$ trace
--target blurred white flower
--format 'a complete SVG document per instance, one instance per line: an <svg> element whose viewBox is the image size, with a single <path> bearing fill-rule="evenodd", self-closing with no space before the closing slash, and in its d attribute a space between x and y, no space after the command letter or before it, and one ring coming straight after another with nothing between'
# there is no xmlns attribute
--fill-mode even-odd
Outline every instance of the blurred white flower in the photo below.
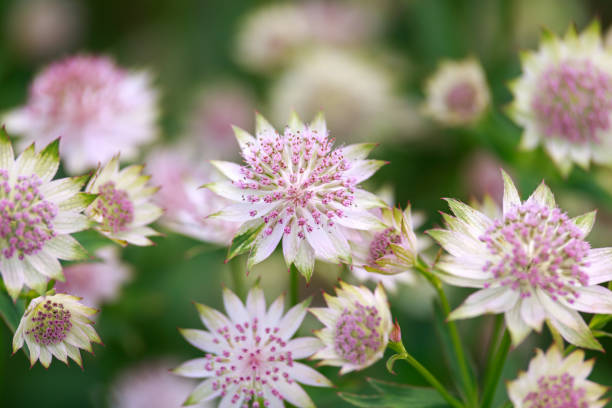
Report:
<svg viewBox="0 0 612 408"><path fill-rule="evenodd" d="M75 56L51 64L35 78L30 88L27 104L7 114L4 118L7 130L25 136L25 142L47 143L58 137L63 139L61 155L69 172L80 172L94 167L100 162L106 162L120 151L124 160L136 157L140 145L152 140L157 134L157 91L152 88L150 75L146 72L131 72L118 67L109 57Z"/></svg>
<svg viewBox="0 0 612 408"><path fill-rule="evenodd" d="M426 114L443 124L453 126L471 124L478 120L488 107L490 99L489 89L483 69L479 62L474 57L459 61L453 61L447 60L442 62L436 71L427 81L425 87L426 100L423 109Z"/></svg>
<svg viewBox="0 0 612 408"><path fill-rule="evenodd" d="M98 249L95 254L101 261L79 263L70 265L64 269L65 282L56 282L54 289L58 292L78 296L82 298L82 303L88 306L96 308L105 302L115 300L117 297L121 287L131 276L131 270L127 265L121 262L117 248L113 246L109 246Z"/></svg>

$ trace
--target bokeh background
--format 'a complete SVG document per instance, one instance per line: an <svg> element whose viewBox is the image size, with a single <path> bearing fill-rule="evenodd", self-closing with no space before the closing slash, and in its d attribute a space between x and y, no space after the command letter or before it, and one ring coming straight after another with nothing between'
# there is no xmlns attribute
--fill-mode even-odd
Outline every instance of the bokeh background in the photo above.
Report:
<svg viewBox="0 0 612 408"><path fill-rule="evenodd" d="M281 127L292 107L306 120L321 108L326 111L331 134L341 143L370 140L380 143L373 156L391 161L366 184L370 190L386 189L401 206L409 202L426 216L425 228L440 224L441 197L480 198L487 192L499 200L501 189L499 167L511 173L525 195L544 179L551 185L561 205L573 216L598 207L598 220L591 239L593 246L612 245L612 172L598 168L574 171L565 180L542 151L518 152L520 130L500 110L511 98L505 83L520 74L518 50L537 47L541 26L561 34L572 21L581 29L594 18L599 18L605 31L612 19L612 8L607 1L503 0L378 0L279 2L227 0L4 0L0 2L0 112L24 104L31 79L44 65L64 56L80 53L111 55L123 67L150 69L162 96L159 141L142 149L141 158L171 142L189 146L201 160L237 157L237 149L228 127L233 122L251 131L255 109ZM11 332L4 326L0 326L0 407L113 407L112 398L122 378L141 375L131 370L144 363L164 366L199 355L177 332L177 327L201 328L192 300L221 308L221 285L234 286L230 265L223 264L226 249L167 231L166 236L156 238L156 246L145 248L129 247L120 253L132 274L116 299L104 303L96 327L105 344L84 357L84 370L55 361L47 371L39 365L30 368L22 352L10 356ZM456 128L442 126L421 115L424 82L442 59L458 59L471 56L481 60L492 93L492 108L476 126ZM434 319L428 291L403 285L390 298L393 312L400 322L407 349L447 383L451 380ZM338 377L336 368L322 368L339 389L307 389L319 407L349 406L337 396L337 390L368 393L367 377L420 385L425 384L412 369L399 362L396 377L386 372L383 361L365 371ZM246 284L260 280L269 302L287 289L288 274L279 253L252 270ZM477 372L481 371L492 320L487 316L458 324ZM322 302L319 288L329 292L339 277L352 281L352 277L340 266L318 264L309 287L302 282L301 297L313 295L315 305ZM503 378L513 379L519 369L524 369L536 346L546 347L551 340L545 335L533 336L510 354ZM590 353L598 359L591 379L605 385L612 384L612 356ZM466 293L451 291L454 306ZM310 316L302 332L318 327ZM603 338L603 347L612 350L612 339ZM496 398L501 404L506 396L501 386ZM95 250L95 238L81 236Z"/></svg>

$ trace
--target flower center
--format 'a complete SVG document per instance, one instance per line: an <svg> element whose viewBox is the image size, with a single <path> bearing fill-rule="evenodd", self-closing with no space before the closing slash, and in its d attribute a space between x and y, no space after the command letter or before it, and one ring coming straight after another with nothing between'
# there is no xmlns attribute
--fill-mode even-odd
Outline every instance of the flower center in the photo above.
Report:
<svg viewBox="0 0 612 408"><path fill-rule="evenodd" d="M8 259L17 254L18 258L23 260L25 256L38 253L43 247L45 243L56 235L54 231L52 222L58 212L56 205L45 200L39 190L42 182L37 175L19 176L16 182L12 185L8 172L0 168L0 247L2 255Z"/></svg>
<svg viewBox="0 0 612 408"><path fill-rule="evenodd" d="M476 109L476 99L477 93L475 87L470 82L467 81L461 82L453 86L446 96L445 101L447 106L450 111L464 115L472 114Z"/></svg>
<svg viewBox="0 0 612 408"><path fill-rule="evenodd" d="M588 404L585 400L586 392L584 388L576 388L574 377L567 373L557 376L542 376L537 380L538 389L529 393L524 400L526 408L588 408Z"/></svg>
<svg viewBox="0 0 612 408"><path fill-rule="evenodd" d="M234 392L231 402L236 405L242 398L246 405L254 408L268 406L263 391L264 386L269 389L272 395L282 401L282 396L275 386L278 381L284 381L290 384L294 381L289 374L293 363L292 351L288 347L288 343L276 334L280 331L280 327L262 327L257 318L231 326L224 326L211 333L213 337L212 341L220 350L218 354L207 354L205 368L209 372L219 379L212 384L214 391L221 390L221 396L225 396L229 392Z"/></svg>
<svg viewBox="0 0 612 408"><path fill-rule="evenodd" d="M336 324L335 343L335 350L341 357L353 364L360 365L365 363L374 354L379 351L383 343L383 335L379 329L382 319L379 315L377 308L373 306L363 306L360 302L355 302L353 310L346 308L341 315Z"/></svg>
<svg viewBox="0 0 612 408"><path fill-rule="evenodd" d="M395 228L389 228L375 235L370 245L369 256L369 264L375 264L377 260L386 255L393 253L390 247L390 244L397 244L401 242L401 236L395 232Z"/></svg>
<svg viewBox="0 0 612 408"><path fill-rule="evenodd" d="M584 261L590 249L590 245L584 239L584 234L564 212L557 208L550 208L532 201L528 201L522 205L513 207L504 215L503 220L497 220L479 239L486 243L492 257L483 267L483 271L492 273L500 284L521 292L521 296L526 297L530 296L533 289L539 288L550 294L552 298L563 297L572 304L578 295L573 287L588 285L588 276L583 269L589 264Z"/></svg>
<svg viewBox="0 0 612 408"><path fill-rule="evenodd" d="M130 200L127 192L123 190L115 188L115 183L110 181L99 187L99 195L96 206L97 211L101 214L103 226L113 233L117 233L126 230L128 224L132 222L134 218L134 207L132 201Z"/></svg>
<svg viewBox="0 0 612 408"><path fill-rule="evenodd" d="M267 227L264 231L269 235L278 224L284 225L284 233L289 235L294 227L298 229L297 235L302 238L315 227L334 226L333 217L344 217L343 208L352 206L355 199L354 194L355 180L344 173L349 169L349 163L338 150L332 151L333 141L311 129L294 132L287 128L282 136L279 133L260 135L257 146L251 145L250 150L243 155L247 166L241 167L242 179L234 182L237 187L251 192L243 195L242 200L249 203L269 204L272 209L261 215ZM255 217L259 211L251 209L250 216Z"/></svg>
<svg viewBox="0 0 612 408"><path fill-rule="evenodd" d="M24 333L31 335L36 343L46 346L61 343L66 337L72 327L70 311L65 309L61 303L52 302L48 299L42 306L38 306L35 316L30 320L33 324L31 328Z"/></svg>
<svg viewBox="0 0 612 408"><path fill-rule="evenodd" d="M584 143L588 142L597 143L602 142L597 131L610 129L610 113L612 113L612 79L610 75L596 67L591 61L565 61L544 71L540 77L532 104L534 110L541 129L547 137L558 137L576 143Z"/></svg>

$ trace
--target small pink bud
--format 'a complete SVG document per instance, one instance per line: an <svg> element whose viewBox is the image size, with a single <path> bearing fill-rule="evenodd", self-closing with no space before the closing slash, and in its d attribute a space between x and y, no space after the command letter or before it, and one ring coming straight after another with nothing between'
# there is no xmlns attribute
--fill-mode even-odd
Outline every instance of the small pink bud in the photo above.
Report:
<svg viewBox="0 0 612 408"><path fill-rule="evenodd" d="M396 318L392 329L389 338L390 342L401 343L402 339L401 333L401 329Z"/></svg>

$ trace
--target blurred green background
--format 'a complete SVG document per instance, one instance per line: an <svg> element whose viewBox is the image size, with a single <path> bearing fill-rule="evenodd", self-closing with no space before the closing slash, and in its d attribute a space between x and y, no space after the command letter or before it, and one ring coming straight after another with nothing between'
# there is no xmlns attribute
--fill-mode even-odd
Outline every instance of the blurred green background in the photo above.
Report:
<svg viewBox="0 0 612 408"><path fill-rule="evenodd" d="M612 172L596 168L589 172L575 169L565 181L542 151L518 152L519 130L500 110L511 99L505 83L520 74L518 50L537 47L540 28L545 26L560 34L574 21L580 29L597 16L605 30L612 17L612 8L607 1L503 0L472 1L442 0L386 0L366 2L380 13L380 27L375 39L352 45L351 52L360 53L393 74L394 97L409 103L403 115L412 118L410 124L391 124L356 138L381 142L373 156L391 161L367 183L370 190L391 186L398 204L410 201L414 208L427 214L427 228L441 223L437 212L446 208L440 197L456 197L465 201L486 191L499 195L498 168L504 166L513 176L525 196L544 178L551 186L561 204L572 216L598 207L598 220L591 239L593 246L612 245ZM123 66L150 68L162 93L161 140L184 139L189 116L201 90L226 80L239 84L254 96L256 110L273 117L274 85L287 67L277 67L261 73L238 63L236 40L249 14L273 3L262 1L213 0L42 1L68 7L59 18L67 34L46 46L36 31L40 20L23 11L35 0L3 0L0 4L2 39L0 46L0 111L23 104L31 78L50 61L77 52L110 54ZM30 368L22 352L10 357L11 332L0 326L0 407L106 407L116 376L138 362L164 357L179 361L198 356L198 351L181 338L176 327L202 328L192 300L221 308L221 287L233 285L228 265L223 263L226 250L169 232L149 248L129 247L121 255L134 270L133 279L124 287L118 300L103 306L96 328L106 345L94 347L95 355L84 356L84 370L55 361L47 371L39 365ZM476 56L484 66L492 92L493 109L475 128L447 129L419 116L418 107L423 97L423 83L443 58L460 58ZM451 379L431 314L430 301L416 290L402 286L390 299L394 316L399 319L407 349L448 384ZM395 377L386 372L383 360L367 370L339 377L335 368L322 368L339 389L307 389L319 407L348 406L336 394L338 390L368 393L365 377L422 385L426 384L412 369L398 362ZM483 360L493 319L485 317L459 323L477 372L483 369ZM261 279L269 302L286 289L287 273L281 257L275 256L255 268L248 281ZM533 336L510 354L503 377L510 380L525 367L536 346L547 347L551 340L547 334ZM314 295L316 304L321 304L320 287L329 292L342 272L340 267L318 264L314 279L307 288L302 281L301 296ZM612 358L610 354L586 353L598 359L591 379L605 385L612 384ZM465 296L464 291L451 291L453 307ZM342 143L350 138L332 126L331 133ZM310 316L302 332L318 327ZM612 340L603 338L603 347L612 350ZM496 400L502 402L506 392L500 387ZM202 157L215 157L213 152L202 152Z"/></svg>

